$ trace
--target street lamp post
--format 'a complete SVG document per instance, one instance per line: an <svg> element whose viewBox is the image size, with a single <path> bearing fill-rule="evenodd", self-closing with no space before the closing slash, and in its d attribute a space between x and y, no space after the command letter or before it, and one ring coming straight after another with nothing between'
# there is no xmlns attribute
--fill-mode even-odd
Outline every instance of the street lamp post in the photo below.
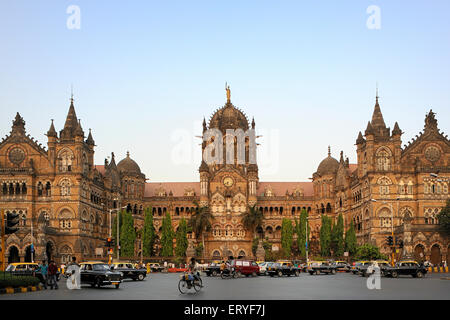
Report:
<svg viewBox="0 0 450 320"><path fill-rule="evenodd" d="M115 209L110 209L109 212L109 237L112 237L112 213L113 211L117 211L117 217L116 215L117 225L117 235L116 239L117 251L117 258L119 261L119 237L120 231L119 224L120 214L120 210L126 208L126 206L122 207L120 207L120 203L119 202L119 207ZM114 199L112 200L116 201L119 199Z"/></svg>

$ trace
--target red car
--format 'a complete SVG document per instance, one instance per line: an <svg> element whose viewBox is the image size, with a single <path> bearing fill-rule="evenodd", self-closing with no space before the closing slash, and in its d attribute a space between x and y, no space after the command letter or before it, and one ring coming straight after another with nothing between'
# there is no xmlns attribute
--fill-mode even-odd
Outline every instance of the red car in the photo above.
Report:
<svg viewBox="0 0 450 320"><path fill-rule="evenodd" d="M238 276L243 276L241 275L250 276L255 276L259 275L260 270L258 265L257 265L255 261L239 259L237 260L232 260L231 263L231 267L235 268L236 274Z"/></svg>

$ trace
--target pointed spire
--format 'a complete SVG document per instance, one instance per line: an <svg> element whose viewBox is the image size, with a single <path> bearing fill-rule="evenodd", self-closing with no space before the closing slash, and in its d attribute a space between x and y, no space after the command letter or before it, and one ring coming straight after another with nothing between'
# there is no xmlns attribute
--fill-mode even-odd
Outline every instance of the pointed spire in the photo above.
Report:
<svg viewBox="0 0 450 320"><path fill-rule="evenodd" d="M88 137L86 141L87 144L90 145L94 146L95 144L95 143L92 136L91 129L92 128L89 128L89 132Z"/></svg>
<svg viewBox="0 0 450 320"><path fill-rule="evenodd" d="M367 136L368 135L373 135L374 133L373 128L370 121L369 120L367 127L365 131L365 135Z"/></svg>
<svg viewBox="0 0 450 320"><path fill-rule="evenodd" d="M204 133L207 129L207 127L205 118L204 116L202 127L203 125L203 131Z"/></svg>
<svg viewBox="0 0 450 320"><path fill-rule="evenodd" d="M47 137L57 137L57 133L54 126L54 119L51 119L51 125L47 133Z"/></svg>
<svg viewBox="0 0 450 320"><path fill-rule="evenodd" d="M342 150L340 153L340 161L338 162L343 163L344 163L344 159L343 152Z"/></svg>
<svg viewBox="0 0 450 320"><path fill-rule="evenodd" d="M74 132L75 136L80 136L84 137L84 131L82 129L81 125L81 121L79 118L78 121L76 128Z"/></svg>
<svg viewBox="0 0 450 320"><path fill-rule="evenodd" d="M252 129L255 129L255 125L254 116L252 119L252 125L251 123Z"/></svg>
<svg viewBox="0 0 450 320"><path fill-rule="evenodd" d="M331 149L329 145L328 147L328 157L332 156L331 155Z"/></svg>
<svg viewBox="0 0 450 320"><path fill-rule="evenodd" d="M398 122L395 122L394 128L392 132L392 135L402 135L402 132L399 127Z"/></svg>
<svg viewBox="0 0 450 320"><path fill-rule="evenodd" d="M358 137L356 141L356 144L361 144L365 142L365 138L364 140L362 133L361 132L361 130L358 135Z"/></svg>
<svg viewBox="0 0 450 320"><path fill-rule="evenodd" d="M375 103L374 111L372 117L372 121L371 123L374 128L379 129L377 128L381 128L385 129L386 127L381 111L378 100L378 94L377 92L376 101L376 105Z"/></svg>
<svg viewBox="0 0 450 320"><path fill-rule="evenodd" d="M73 139L74 135L74 131L78 128L78 123L74 105L73 93L70 100L70 105L63 130L62 129L60 133L61 139L65 140L69 140Z"/></svg>

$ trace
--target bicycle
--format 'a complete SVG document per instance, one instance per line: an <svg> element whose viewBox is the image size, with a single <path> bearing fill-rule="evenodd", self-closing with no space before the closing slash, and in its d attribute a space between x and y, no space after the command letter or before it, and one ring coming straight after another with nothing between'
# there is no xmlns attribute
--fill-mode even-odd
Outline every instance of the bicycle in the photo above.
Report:
<svg viewBox="0 0 450 320"><path fill-rule="evenodd" d="M200 277L200 275L197 271L197 273L193 275L189 273L185 273L180 276L180 279L178 284L178 288L181 294L185 294L188 290L193 289L196 293L200 291L203 286L202 281Z"/></svg>

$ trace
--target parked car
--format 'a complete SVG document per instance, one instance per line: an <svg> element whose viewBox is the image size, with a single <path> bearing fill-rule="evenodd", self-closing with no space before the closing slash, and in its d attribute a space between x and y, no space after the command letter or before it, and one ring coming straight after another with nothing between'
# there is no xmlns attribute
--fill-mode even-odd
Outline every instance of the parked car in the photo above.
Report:
<svg viewBox="0 0 450 320"><path fill-rule="evenodd" d="M376 261L366 262L362 263L358 268L358 272L361 276L365 277L370 275L374 273L375 271L374 269L369 267L376 265L375 264L375 262L377 263L379 268L380 268L380 274L383 275L388 271L391 267L388 261L382 260L376 260Z"/></svg>
<svg viewBox="0 0 450 320"><path fill-rule="evenodd" d="M336 265L337 271L343 271L347 272L347 273L351 271L351 265L345 261L334 261L333 263Z"/></svg>
<svg viewBox="0 0 450 320"><path fill-rule="evenodd" d="M134 265L132 263L120 262L113 262L110 267L112 271L120 272L122 279L131 279L135 281L137 280L142 281L145 279L146 275L147 274L146 269L136 269Z"/></svg>
<svg viewBox="0 0 450 320"><path fill-rule="evenodd" d="M268 275L268 271L267 268L269 267L271 267L269 266L273 264L273 262L262 262L258 263L258 265L260 269L260 270L259 274L262 275Z"/></svg>
<svg viewBox="0 0 450 320"><path fill-rule="evenodd" d="M365 262L361 262L356 268L357 274L362 275L366 271L369 266L372 266L373 262L371 261L363 261Z"/></svg>
<svg viewBox="0 0 450 320"><path fill-rule="evenodd" d="M327 274L335 274L337 270L337 266L327 261L314 261L309 265L308 270L308 271L310 275L314 275L314 274L318 275L322 273Z"/></svg>
<svg viewBox="0 0 450 320"><path fill-rule="evenodd" d="M116 289L118 289L122 280L121 274L119 272L111 271L110 267L108 264L101 262L81 262L80 265L80 272L81 284L89 284L93 287L100 287L106 285L114 285Z"/></svg>
<svg viewBox="0 0 450 320"><path fill-rule="evenodd" d="M158 263L150 263L150 270L153 272L160 272L165 268L162 266Z"/></svg>
<svg viewBox="0 0 450 320"><path fill-rule="evenodd" d="M5 271L18 276L34 276L38 278L41 283L45 282L44 281L42 275L38 270L39 268L39 264L37 263L12 263L7 266L7 267ZM57 275L57 281L59 281L60 277L60 273L58 270Z"/></svg>
<svg viewBox="0 0 450 320"><path fill-rule="evenodd" d="M208 265L208 266L205 270L206 275L209 276L215 276L220 275L220 272L221 262L213 262Z"/></svg>
<svg viewBox="0 0 450 320"><path fill-rule="evenodd" d="M427 272L427 268L423 265L418 264L416 261L410 260L404 260L406 261L401 261L396 264L395 267L391 268L391 269L386 271L384 275L389 276L396 278L400 275L410 275L415 278L422 278Z"/></svg>
<svg viewBox="0 0 450 320"><path fill-rule="evenodd" d="M231 261L231 267L235 268L236 274L238 278L242 275L249 276L257 276L260 272L259 266L253 261L251 260L237 259Z"/></svg>
<svg viewBox="0 0 450 320"><path fill-rule="evenodd" d="M294 276L299 276L300 270L300 269L294 266L291 262L287 261L281 261L283 262L278 262L274 263L268 268L268 272L269 276L273 277L274 276L282 277L284 275L289 276L293 275Z"/></svg>
<svg viewBox="0 0 450 320"><path fill-rule="evenodd" d="M369 262L367 261L357 261L352 263L354 264L351 267L351 271L353 274L357 274L358 272L359 265L360 266L365 262Z"/></svg>

